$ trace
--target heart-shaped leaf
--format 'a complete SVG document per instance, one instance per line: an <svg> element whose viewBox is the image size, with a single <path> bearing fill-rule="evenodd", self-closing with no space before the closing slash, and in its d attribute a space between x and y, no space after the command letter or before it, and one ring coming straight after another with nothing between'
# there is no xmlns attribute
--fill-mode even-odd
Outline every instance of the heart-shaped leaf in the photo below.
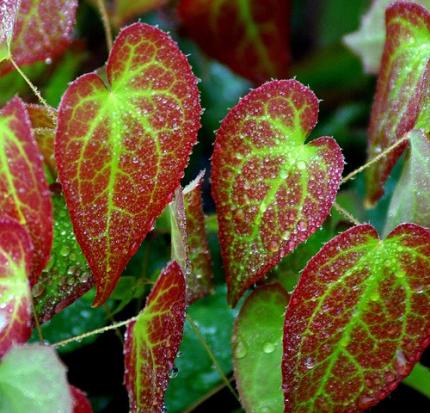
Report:
<svg viewBox="0 0 430 413"><path fill-rule="evenodd" d="M181 179L193 146L196 142L201 110L196 80L186 59L168 35L157 29L146 24L136 23L124 29L116 39L107 63L107 84L95 73L83 75L71 84L62 99L59 110L55 154L59 175L77 239L88 261L96 282L97 294L94 305L99 305L107 299L125 266L152 227L155 219L169 202Z"/></svg>
<svg viewBox="0 0 430 413"><path fill-rule="evenodd" d="M259 0L222 0L218 1L206 0L181 0L178 7L178 11L181 19L191 37L196 41L205 52L229 66L232 70L256 83L260 83L271 78L282 78L287 76L290 57L289 52L289 24L290 4L289 0L267 0L263 3Z"/></svg>
<svg viewBox="0 0 430 413"><path fill-rule="evenodd" d="M329 213L339 187L344 161L339 147L334 139L325 136L305 145L305 139L317 122L318 100L311 90L294 80L268 82L250 93L226 116L217 134L212 162L212 193L216 204L219 227L219 235L229 291L229 302L235 304L245 290L260 279L287 254L319 228Z"/></svg>
<svg viewBox="0 0 430 413"><path fill-rule="evenodd" d="M0 21L5 23L5 29L0 28L0 61L11 56L20 65L29 64L44 60L48 62L65 51L71 40L77 5L77 0L0 0ZM14 68L9 62L3 62L0 66L0 74L4 74ZM5 52L2 43L2 33L6 33L7 43ZM9 34L13 31L12 36Z"/></svg>
<svg viewBox="0 0 430 413"><path fill-rule="evenodd" d="M283 411L282 377L281 370L282 352L283 320L288 301L288 295L280 284L271 284L259 288L250 295L244 303L236 320L233 339L234 369L235 377L241 399L241 403L247 413L278 413Z"/></svg>
<svg viewBox="0 0 430 413"><path fill-rule="evenodd" d="M17 222L10 219L0 217L0 358L4 355L9 348L15 343L22 343L27 341L31 334L31 297L28 277L30 273L31 260L32 256L32 246L30 238L26 231Z"/></svg>
<svg viewBox="0 0 430 413"><path fill-rule="evenodd" d="M90 403L84 392L83 392L79 389L73 386L70 386L71 393L73 401L73 413L93 413L93 411Z"/></svg>
<svg viewBox="0 0 430 413"><path fill-rule="evenodd" d="M150 412L164 412L164 394L167 388L170 373L174 365L174 361L182 339L185 316L186 296L185 278L179 265L173 261L161 274L148 297L145 308L139 315L137 320L128 326L125 339L124 352L125 374L124 378L129 396L131 413Z"/></svg>
<svg viewBox="0 0 430 413"><path fill-rule="evenodd" d="M422 96L428 93L430 86L430 12L420 5L409 2L398 2L388 8L386 12L386 42L379 75L376 94L371 116L369 132L368 157L372 159L403 137L404 134L415 127L422 105ZM366 203L371 207L383 194L383 186L398 158L406 147L408 142L404 142L382 159L368 168L366 174L367 188Z"/></svg>
<svg viewBox="0 0 430 413"><path fill-rule="evenodd" d="M11 100L0 112L0 209L3 214L15 219L26 228L31 237L34 248L30 279L31 285L35 284L38 277L48 261L52 243L52 207L50 193L44 173L39 149L32 133L31 126L26 108L22 101L16 97Z"/></svg>
<svg viewBox="0 0 430 413"><path fill-rule="evenodd" d="M355 412L367 409L389 394L411 370L430 340L430 231L413 224L402 224L395 229L383 240L379 239L375 229L370 225L356 226L332 239L308 263L292 296L286 314L284 332L283 381L285 400L285 412Z"/></svg>

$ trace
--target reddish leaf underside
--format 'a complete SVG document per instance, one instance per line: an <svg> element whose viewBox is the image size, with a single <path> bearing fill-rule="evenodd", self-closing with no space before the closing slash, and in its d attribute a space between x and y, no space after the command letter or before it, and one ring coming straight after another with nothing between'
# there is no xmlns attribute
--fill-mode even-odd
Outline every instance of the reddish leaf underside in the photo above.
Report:
<svg viewBox="0 0 430 413"><path fill-rule="evenodd" d="M52 207L50 193L44 173L39 149L32 133L29 117L24 104L19 98L15 97L0 111L0 209L1 213L15 219L26 228L32 239L34 250L30 281L32 285L36 282L38 277L48 261L52 243Z"/></svg>
<svg viewBox="0 0 430 413"><path fill-rule="evenodd" d="M397 2L386 10L386 42L371 116L369 132L368 158L372 159L400 139L410 130L414 128L422 106L422 97L430 87L430 12L420 5L409 2ZM407 146L405 142L367 169L366 175L367 187L367 205L372 206L384 194L383 186L397 160Z"/></svg>
<svg viewBox="0 0 430 413"><path fill-rule="evenodd" d="M369 408L389 394L411 370L430 340L430 231L413 224L402 224L393 230L384 240L380 240L374 228L369 225L356 226L331 240L308 263L292 296L286 315L284 330L283 382L285 400L285 412L355 412Z"/></svg>
<svg viewBox="0 0 430 413"><path fill-rule="evenodd" d="M99 305L107 299L125 266L152 227L155 219L169 202L182 177L193 146L196 142L201 110L196 80L186 59L168 35L157 29L146 24L136 23L122 30L115 42L107 63L107 86L96 73L86 74L77 79L67 90L60 104L55 149L55 155L60 178L76 235L90 266L97 285L97 294L94 305Z"/></svg>
<svg viewBox="0 0 430 413"><path fill-rule="evenodd" d="M191 265L191 272L187 279L187 298L189 304L207 295L212 290L212 264L209 250L205 224L205 217L203 209L202 191L202 187L204 179L204 170L195 178L195 180L185 187L183 192L186 222L187 234L188 254Z"/></svg>
<svg viewBox="0 0 430 413"><path fill-rule="evenodd" d="M0 62L3 60L8 58L9 54L9 48L13 33L14 26L16 19L19 6L20 2L19 0L0 0Z"/></svg>
<svg viewBox="0 0 430 413"><path fill-rule="evenodd" d="M23 343L27 341L31 334L31 296L28 277L30 272L30 268L32 255L32 248L31 240L24 228L15 221L8 218L0 217L0 359L14 343Z"/></svg>
<svg viewBox="0 0 430 413"><path fill-rule="evenodd" d="M73 386L70 386L71 393L73 401L73 413L93 413L93 411L90 403L85 393L79 389Z"/></svg>
<svg viewBox="0 0 430 413"><path fill-rule="evenodd" d="M42 60L48 61L64 52L71 41L73 28L74 27L77 4L77 0L21 0L18 11L15 15L10 51L15 61L20 65L30 64ZM18 3L10 0L0 0L0 9L7 9L9 16L13 15L13 7ZM0 67L0 74L4 74L13 69L13 65L5 61ZM1 48L1 30L0 28L0 50ZM0 12L0 18L2 17L1 10Z"/></svg>
<svg viewBox="0 0 430 413"><path fill-rule="evenodd" d="M260 279L287 254L319 228L328 215L338 190L344 163L341 151L334 139L327 137L317 139L305 145L305 139L317 122L318 100L311 90L294 80L269 82L254 90L229 112L217 134L212 162L212 193L216 204L221 248L226 273L230 303L235 304L245 290Z"/></svg>
<svg viewBox="0 0 430 413"><path fill-rule="evenodd" d="M179 265L173 261L162 273L153 288L147 299L146 307L139 315L137 321L129 325L126 332L124 352L125 374L124 378L129 396L131 413L151 412L155 413L164 411L164 394L167 388L169 377L182 337L185 317L186 297L186 291L185 278Z"/></svg>
<svg viewBox="0 0 430 413"><path fill-rule="evenodd" d="M289 24L290 4L289 0L267 0L263 2L259 0L183 0L179 3L178 10L181 19L189 34L202 48L205 52L229 66L232 70L256 83L260 83L271 78L285 78L288 74L288 67L290 59L289 48Z"/></svg>

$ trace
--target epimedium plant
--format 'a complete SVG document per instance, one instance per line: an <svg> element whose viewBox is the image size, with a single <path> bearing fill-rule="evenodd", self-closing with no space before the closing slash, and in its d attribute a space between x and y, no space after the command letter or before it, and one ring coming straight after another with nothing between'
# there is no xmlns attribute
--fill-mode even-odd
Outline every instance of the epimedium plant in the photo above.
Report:
<svg viewBox="0 0 430 413"><path fill-rule="evenodd" d="M319 99L310 88L294 78L288 24L293 9L289 1L220 0L142 1L88 1L101 13L109 55L104 66L75 78L68 69L59 107L50 106L22 66L48 64L63 57L73 40L78 2L59 0L0 0L0 76L20 75L40 101L36 104L15 96L7 99L0 113L0 412L93 412L86 393L68 382L65 368L56 351L114 329L123 343L124 381L131 412L190 411L213 393L221 379L247 413L358 412L371 408L390 394L402 381L430 397L430 372L418 361L430 342L430 230L428 198L428 166L430 122L430 13L427 2L374 0L358 32L345 37L345 43L362 56L367 72L379 73L368 133L368 161L342 178L346 160L334 136L318 136ZM208 54L256 86L245 93L248 83L242 82L244 97L229 110L216 133L210 164L210 190L217 214L204 217L205 174L203 170L183 188L184 174L198 137L203 112L197 78L184 52L167 32L142 21L126 24L141 14L164 7L163 20L175 23ZM384 184L405 150L406 159L382 229L360 221L357 205L375 206L384 193ZM46 327L92 298L92 308L86 308L65 339L46 340ZM360 201L339 188L364 171L366 194ZM93 329L79 330L85 319L98 320L102 308L112 323L92 324ZM220 281L220 262L209 251L216 233L226 282ZM179 370L193 384L180 392L175 382ZM114 317L135 305L133 316L117 323ZM200 350L209 361L207 370L195 360ZM135 262L142 262L136 277L128 272ZM28 342L34 328L41 343ZM227 375L232 369L238 394ZM111 25L118 33L113 42ZM119 327L127 327L123 339Z"/></svg>

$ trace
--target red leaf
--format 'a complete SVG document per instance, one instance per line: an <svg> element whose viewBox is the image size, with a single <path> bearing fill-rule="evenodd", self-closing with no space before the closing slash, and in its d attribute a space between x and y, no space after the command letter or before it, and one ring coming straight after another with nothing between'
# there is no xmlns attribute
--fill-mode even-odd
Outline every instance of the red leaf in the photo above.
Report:
<svg viewBox="0 0 430 413"><path fill-rule="evenodd" d="M7 13L10 17L8 21L12 22L13 30L10 51L15 61L20 65L30 64L38 61L49 60L63 53L71 41L77 5L77 0L24 0L18 1L4 0L0 0L0 10L7 10ZM4 62L0 67L0 74L4 74L14 68L9 62ZM19 10L16 9L16 5L20 3ZM0 31L0 49L1 47L1 33ZM0 18L3 16L0 11Z"/></svg>
<svg viewBox="0 0 430 413"><path fill-rule="evenodd" d="M79 389L73 386L70 386L71 393L73 400L73 413L93 413L93 410L89 401L87 397L86 398L86 394Z"/></svg>
<svg viewBox="0 0 430 413"><path fill-rule="evenodd" d="M108 298L125 266L152 227L155 219L172 198L174 190L178 187L193 146L196 142L201 110L196 80L186 59L168 35L157 29L146 24L136 23L123 30L116 40L107 63L107 86L96 73L85 74L70 85L60 104L55 151L58 170L77 239L88 261L97 285L97 294L94 305L100 305Z"/></svg>
<svg viewBox="0 0 430 413"><path fill-rule="evenodd" d="M290 60L289 45L289 28L290 2L286 0L267 0L263 2L259 0L222 0L218 1L204 0L183 0L179 3L178 10L179 14L189 34L200 46L208 54L224 63L239 74L255 82L260 83L271 78L282 78L288 76L288 65Z"/></svg>
<svg viewBox="0 0 430 413"><path fill-rule="evenodd" d="M3 214L15 219L27 229L32 239L34 250L30 281L33 286L48 261L51 249L53 228L52 219L52 207L49 189L45 178L39 149L33 136L27 111L22 101L16 97L11 100L0 112L0 209Z"/></svg>
<svg viewBox="0 0 430 413"><path fill-rule="evenodd" d="M285 412L355 412L369 408L388 395L408 374L430 341L430 231L413 224L402 224L395 229L383 240L379 239L375 229L369 225L356 226L332 239L308 263L292 296L286 315L284 330L283 382L285 400Z"/></svg>
<svg viewBox="0 0 430 413"><path fill-rule="evenodd" d="M410 2L398 2L388 8L386 12L386 42L370 121L368 155L370 160L402 138L404 134L413 129L423 105L421 99L430 87L430 13L423 6ZM383 186L397 160L407 146L406 141L368 169L366 174L367 184L367 205L372 206L384 193Z"/></svg>
<svg viewBox="0 0 430 413"><path fill-rule="evenodd" d="M294 80L268 82L250 93L226 116L217 134L212 163L212 193L216 204L221 247L228 285L229 302L235 304L245 290L260 279L286 255L318 229L328 215L338 190L344 163L341 151L334 139L327 137L317 139L305 145L304 141L317 122L318 100L311 90Z"/></svg>
<svg viewBox="0 0 430 413"><path fill-rule="evenodd" d="M31 295L28 277L30 272L30 268L32 255L32 248L31 240L24 228L15 221L8 218L0 217L0 359L14 343L23 343L27 341L31 334Z"/></svg>
<svg viewBox="0 0 430 413"><path fill-rule="evenodd" d="M126 334L124 352L125 374L124 378L129 396L131 413L142 412L164 412L164 394L167 388L170 372L174 366L174 362L182 337L185 317L186 295L186 288L184 276L179 265L174 260L161 274L148 297L146 307L139 315L137 321L129 324Z"/></svg>

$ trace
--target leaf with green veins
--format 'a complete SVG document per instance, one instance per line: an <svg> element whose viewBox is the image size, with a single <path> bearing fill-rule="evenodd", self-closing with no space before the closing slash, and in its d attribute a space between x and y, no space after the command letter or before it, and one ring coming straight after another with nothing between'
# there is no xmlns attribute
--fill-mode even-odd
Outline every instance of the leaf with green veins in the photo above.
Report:
<svg viewBox="0 0 430 413"><path fill-rule="evenodd" d="M241 402L247 413L278 413L283 411L282 376L281 371L283 324L284 316L288 301L288 293L278 284L270 284L257 289L245 301L235 322L235 332L233 338L234 369L236 381L240 396Z"/></svg>
<svg viewBox="0 0 430 413"><path fill-rule="evenodd" d="M414 224L402 224L392 231L384 240L380 240L376 231L370 224L353 227L330 241L308 263L292 296L286 313L284 329L283 382L285 401L285 412L352 412L364 410L374 405L389 394L409 373L430 341L430 253L430 231Z"/></svg>
<svg viewBox="0 0 430 413"><path fill-rule="evenodd" d="M0 358L6 353L13 344L26 342L31 334L31 296L28 278L30 272L32 253L33 247L29 236L22 226L15 221L4 217L0 217Z"/></svg>
<svg viewBox="0 0 430 413"><path fill-rule="evenodd" d="M13 34L8 46L7 58L11 55L18 65L25 65L40 61L48 61L64 52L71 41L77 5L77 0L22 0L18 1L8 0L0 0L0 10L5 10L9 16L8 22L12 20ZM14 69L12 63L6 62L0 63L0 76ZM0 33L0 62L2 57L1 40L1 30ZM2 16L0 11L0 21Z"/></svg>
<svg viewBox="0 0 430 413"><path fill-rule="evenodd" d="M287 76L290 58L289 49L289 24L290 2L285 0L266 0L263 5L261 1L249 0L180 0L178 7L178 13L187 31L206 53L227 65L234 71L256 83L260 83L271 78L283 78Z"/></svg>
<svg viewBox="0 0 430 413"><path fill-rule="evenodd" d="M19 98L15 97L0 111L0 209L3 214L17 220L30 234L34 248L30 278L30 282L33 286L48 261L52 243L52 207L50 193L43 169L40 152L32 132L29 117L25 105Z"/></svg>
<svg viewBox="0 0 430 413"><path fill-rule="evenodd" d="M83 75L70 85L60 104L55 149L55 154L58 170L77 239L88 261L96 282L97 294L94 305L101 305L112 291L122 271L152 227L156 218L171 199L174 191L179 185L193 146L196 142L201 110L196 80L185 57L166 33L146 24L136 23L121 31L114 44L107 63L107 84L95 73Z"/></svg>
<svg viewBox="0 0 430 413"><path fill-rule="evenodd" d="M370 122L368 148L368 158L372 159L399 140L409 131L414 128L422 108L422 96L428 96L427 90L430 86L430 12L420 5L409 2L397 2L388 8L386 12L386 27L387 37ZM367 192L366 201L367 206L373 206L382 195L384 191L383 186L397 160L407 146L406 141L376 163L372 164L366 171Z"/></svg>
<svg viewBox="0 0 430 413"><path fill-rule="evenodd" d="M217 133L212 163L212 194L216 204L219 227L219 235L229 292L229 302L234 305L246 289L259 280L287 254L293 250L319 228L328 215L339 187L344 162L341 150L333 138L323 137L305 145L305 139L317 122L318 100L311 90L294 80L268 82L245 96L228 114Z"/></svg>
<svg viewBox="0 0 430 413"><path fill-rule="evenodd" d="M74 234L69 214L62 194L53 194L52 199L54 210L54 229L53 246L50 260L32 290L35 309L41 322L45 322L61 311L67 306L71 304L93 286L93 279L87 263L77 242Z"/></svg>
<svg viewBox="0 0 430 413"><path fill-rule="evenodd" d="M0 412L16 413L72 413L72 398L66 375L66 369L55 352L51 347L38 344L27 345L13 347L4 357L0 365Z"/></svg>
<svg viewBox="0 0 430 413"><path fill-rule="evenodd" d="M386 234L399 224L405 222L409 222L421 225L426 227L430 227L430 212L429 208L430 202L430 143L423 131L417 130L412 130L407 134L410 144L410 152L408 157L403 166L402 174L396 185L395 190L391 198L390 205L387 216L384 232Z"/></svg>
<svg viewBox="0 0 430 413"><path fill-rule="evenodd" d="M174 361L182 339L185 316L186 298L186 287L184 275L179 264L173 260L161 274L148 297L145 308L138 316L137 320L128 325L124 345L124 359L125 369L124 380L129 394L130 408L130 413L153 412L164 412L164 394L167 388L170 373L174 365Z"/></svg>

